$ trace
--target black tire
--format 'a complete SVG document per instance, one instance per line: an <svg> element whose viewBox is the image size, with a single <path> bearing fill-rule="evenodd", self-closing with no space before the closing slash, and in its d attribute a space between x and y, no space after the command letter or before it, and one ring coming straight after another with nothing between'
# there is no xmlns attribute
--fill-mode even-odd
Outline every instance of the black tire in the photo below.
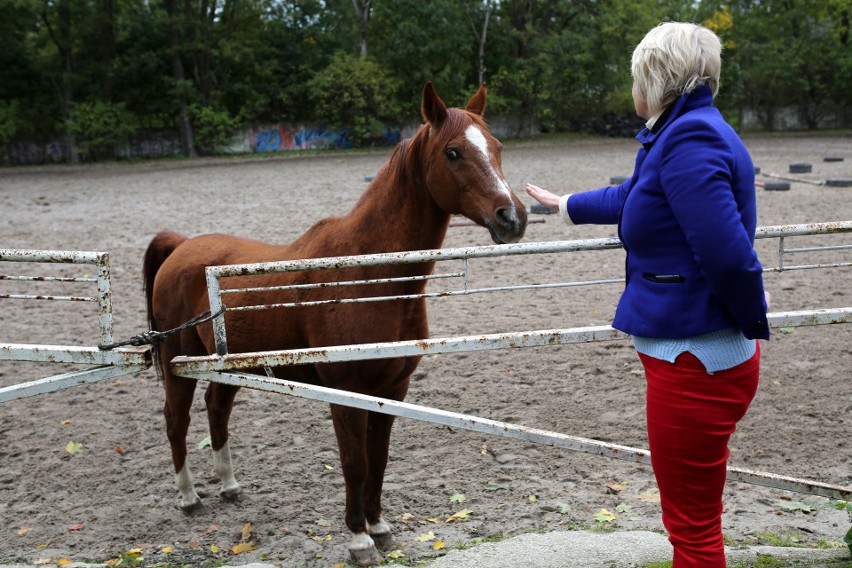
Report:
<svg viewBox="0 0 852 568"><path fill-rule="evenodd" d="M812 170L812 164L806 163L794 163L789 165L789 169L790 173L810 173Z"/></svg>
<svg viewBox="0 0 852 568"><path fill-rule="evenodd" d="M547 214L547 215L556 213L556 210L550 209L541 204L537 203L532 205L529 209L531 213L538 214Z"/></svg>
<svg viewBox="0 0 852 568"><path fill-rule="evenodd" d="M791 186L790 182L784 181L764 181L764 189L768 191L785 191L790 190Z"/></svg>
<svg viewBox="0 0 852 568"><path fill-rule="evenodd" d="M824 162L840 162L844 161L844 157L831 156L829 156L824 158Z"/></svg>
<svg viewBox="0 0 852 568"><path fill-rule="evenodd" d="M757 175L761 173L761 169L759 166L755 166L754 168L754 172L756 176Z"/></svg>
<svg viewBox="0 0 852 568"><path fill-rule="evenodd" d="M619 185L625 182L628 178L628 176L613 176L611 177L610 178L610 185Z"/></svg>
<svg viewBox="0 0 852 568"><path fill-rule="evenodd" d="M852 187L852 178L834 178L826 180L825 185L831 187Z"/></svg>

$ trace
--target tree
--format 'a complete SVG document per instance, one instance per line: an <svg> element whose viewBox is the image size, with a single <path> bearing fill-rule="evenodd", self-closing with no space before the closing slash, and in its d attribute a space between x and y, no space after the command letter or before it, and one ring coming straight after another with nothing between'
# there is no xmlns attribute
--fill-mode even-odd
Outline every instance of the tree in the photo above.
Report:
<svg viewBox="0 0 852 568"><path fill-rule="evenodd" d="M359 53L360 57L366 57L368 53L367 42L367 37L368 27L371 11L372 0L352 0L353 5L358 22L359 32Z"/></svg>

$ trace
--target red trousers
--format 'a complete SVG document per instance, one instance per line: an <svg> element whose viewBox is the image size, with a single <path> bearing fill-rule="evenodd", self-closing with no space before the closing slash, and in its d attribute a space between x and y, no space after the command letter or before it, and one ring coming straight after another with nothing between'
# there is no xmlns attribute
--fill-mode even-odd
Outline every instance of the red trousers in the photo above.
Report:
<svg viewBox="0 0 852 568"><path fill-rule="evenodd" d="M651 461L661 497L662 519L674 549L672 568L722 568L726 567L721 527L722 497L725 482L729 439L755 395L758 384L760 345L750 360L730 369L709 375L700 361L690 353L683 353L672 363L639 354L645 369L647 384L647 401L646 412Z"/></svg>

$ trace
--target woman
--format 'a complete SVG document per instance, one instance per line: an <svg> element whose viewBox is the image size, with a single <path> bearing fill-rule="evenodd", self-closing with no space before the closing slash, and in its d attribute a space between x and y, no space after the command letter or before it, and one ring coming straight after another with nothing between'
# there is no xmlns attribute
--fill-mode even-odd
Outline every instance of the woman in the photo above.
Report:
<svg viewBox="0 0 852 568"><path fill-rule="evenodd" d="M637 137L641 145L632 177L622 184L561 197L529 183L526 191L541 204L557 210L568 223L617 224L619 236L627 253L625 286L612 326L631 335L645 370L647 385L646 414L652 465L661 495L662 517L674 549L673 567L725 567L721 517L729 439L758 389L759 338L769 339L761 266L753 247L756 224L754 169L750 156L738 136L711 104L718 90L721 62L721 41L712 31L696 24L668 22L651 29L632 54L633 97L637 114L648 121Z"/></svg>

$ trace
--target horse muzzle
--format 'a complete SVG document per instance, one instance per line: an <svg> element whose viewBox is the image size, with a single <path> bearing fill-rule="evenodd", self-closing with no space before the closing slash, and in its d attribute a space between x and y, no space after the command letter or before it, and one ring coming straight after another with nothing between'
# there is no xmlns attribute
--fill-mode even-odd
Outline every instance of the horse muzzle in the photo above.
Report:
<svg viewBox="0 0 852 568"><path fill-rule="evenodd" d="M527 212L525 207L521 204L520 206L513 204L509 206L497 208L492 217L485 222L485 226L489 231L493 241L497 244L505 244L514 243L520 241L524 234L527 224Z"/></svg>

